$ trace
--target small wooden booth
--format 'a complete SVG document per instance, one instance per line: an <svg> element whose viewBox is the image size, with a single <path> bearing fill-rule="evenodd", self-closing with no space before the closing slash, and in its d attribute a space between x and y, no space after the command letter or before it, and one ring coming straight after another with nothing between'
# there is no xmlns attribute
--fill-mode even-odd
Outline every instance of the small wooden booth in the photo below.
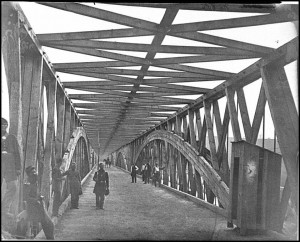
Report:
<svg viewBox="0 0 300 242"><path fill-rule="evenodd" d="M277 230L279 219L280 186L281 168L281 164L282 156L271 151L244 141L239 141L237 142L232 142L232 152L230 178L230 192L229 197L228 222L233 223L240 229L240 234L245 235L249 229L252 230Z"/></svg>

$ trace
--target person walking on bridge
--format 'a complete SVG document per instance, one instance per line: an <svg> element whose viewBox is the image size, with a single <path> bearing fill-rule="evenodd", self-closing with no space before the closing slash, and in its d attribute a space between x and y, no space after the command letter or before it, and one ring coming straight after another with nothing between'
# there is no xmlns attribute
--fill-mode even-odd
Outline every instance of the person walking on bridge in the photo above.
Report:
<svg viewBox="0 0 300 242"><path fill-rule="evenodd" d="M136 178L137 172L139 168L134 164L131 166L131 171L132 183L136 183Z"/></svg>
<svg viewBox="0 0 300 242"><path fill-rule="evenodd" d="M108 171L107 173L104 169L104 163L100 163L100 169L96 172L95 173L93 179L96 182L93 190L93 194L94 192L96 196L96 209L103 209L106 191L109 191L109 180Z"/></svg>
<svg viewBox="0 0 300 242"><path fill-rule="evenodd" d="M76 169L76 163L72 162L70 166L70 169L63 173L62 176L68 175L67 176L69 180L71 197L71 209L78 209L79 203L79 195L83 194L82 193L81 182L81 178L79 173Z"/></svg>

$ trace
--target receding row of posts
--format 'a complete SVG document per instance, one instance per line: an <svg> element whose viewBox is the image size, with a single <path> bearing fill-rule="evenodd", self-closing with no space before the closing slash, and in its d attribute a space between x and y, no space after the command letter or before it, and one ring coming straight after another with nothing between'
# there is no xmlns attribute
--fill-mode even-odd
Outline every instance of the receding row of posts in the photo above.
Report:
<svg viewBox="0 0 300 242"><path fill-rule="evenodd" d="M3 9L2 38L2 47L5 72L8 87L9 101L9 132L17 137L20 149L20 153L22 164L22 173L20 177L18 190L14 214L23 210L23 185L26 180L26 176L24 172L25 168L31 165L36 167L39 177L38 189L45 198L45 202L48 209L51 197L51 172L57 159L63 157L66 152L68 152L67 148L74 130L82 125L72 103L67 96L58 76L54 72L47 57L38 44L34 35L31 31L31 27L24 20L21 10L13 3L9 2L2 4ZM87 174L91 168L91 164L95 165L98 154L82 139L80 139L77 146L72 160L78 164L82 177ZM94 158L90 161L91 153Z"/></svg>

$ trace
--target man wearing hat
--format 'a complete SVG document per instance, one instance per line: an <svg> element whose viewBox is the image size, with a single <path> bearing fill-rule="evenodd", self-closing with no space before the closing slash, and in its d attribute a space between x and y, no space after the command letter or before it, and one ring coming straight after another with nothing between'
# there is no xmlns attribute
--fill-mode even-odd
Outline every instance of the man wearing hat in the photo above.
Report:
<svg viewBox="0 0 300 242"><path fill-rule="evenodd" d="M100 169L96 172L95 173L93 179L96 182L93 190L93 194L94 192L96 196L96 209L103 209L106 191L109 191L109 180L108 171L107 173L104 169L104 163L100 163Z"/></svg>
<svg viewBox="0 0 300 242"><path fill-rule="evenodd" d="M61 203L61 189L63 177L62 178L62 173L60 169L63 160L62 158L58 158L56 161L56 164L52 171L52 183L53 201L53 211L52 216L58 216L58 213L59 207Z"/></svg>
<svg viewBox="0 0 300 242"><path fill-rule="evenodd" d="M7 133L8 122L5 118L1 118L1 187L4 178L7 185L5 194L2 201L2 214L8 214L11 205L14 200L16 194L17 188L17 181L18 177L21 173L21 165L19 149L19 145L17 140L15 136Z"/></svg>

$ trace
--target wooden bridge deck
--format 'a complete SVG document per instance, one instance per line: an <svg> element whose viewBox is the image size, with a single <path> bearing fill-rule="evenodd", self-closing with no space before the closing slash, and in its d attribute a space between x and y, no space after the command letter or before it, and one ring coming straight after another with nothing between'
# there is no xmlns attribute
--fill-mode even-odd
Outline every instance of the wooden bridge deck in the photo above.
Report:
<svg viewBox="0 0 300 242"><path fill-rule="evenodd" d="M80 198L79 205L79 209L66 210L66 211L59 220L55 230L55 240L276 240L281 238L268 234L243 237L238 235L236 231L226 228L226 218L216 214L210 210L185 199L165 189L148 184L144 184L140 178L137 178L137 183L131 183L131 178L129 174L115 167L107 168L110 178L110 194L105 201L104 210L96 210L95 203L95 195L92 193L94 184L92 180L93 171L83 187L83 194ZM37 239L43 239L42 235Z"/></svg>

